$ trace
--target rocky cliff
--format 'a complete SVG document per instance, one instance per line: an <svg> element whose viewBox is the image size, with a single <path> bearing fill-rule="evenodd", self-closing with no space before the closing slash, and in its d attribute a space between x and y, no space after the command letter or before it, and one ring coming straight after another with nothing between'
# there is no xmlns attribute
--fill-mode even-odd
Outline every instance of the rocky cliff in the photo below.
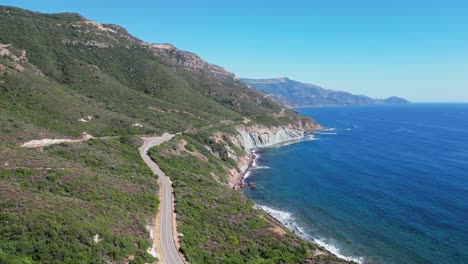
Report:
<svg viewBox="0 0 468 264"><path fill-rule="evenodd" d="M289 141L296 140L303 138L306 132L322 129L322 127L318 123L314 122L308 122L304 124L291 125L278 127L253 126L249 127L243 126L238 126L236 129L239 134L238 136L232 139L233 143L241 147L248 152L253 149L261 147L266 147L282 143Z"/></svg>
<svg viewBox="0 0 468 264"><path fill-rule="evenodd" d="M166 59L171 63L179 65L187 69L201 71L219 78L226 79L236 79L234 74L225 70L224 68L207 62L202 59L197 55L193 53L181 50L170 44L153 44L144 42L142 46L150 50L154 55L162 57Z"/></svg>
<svg viewBox="0 0 468 264"><path fill-rule="evenodd" d="M307 132L323 129L319 124L312 120L303 122L300 121L294 125L270 127L257 125L253 126L236 126L237 135L232 135L228 138L234 145L244 150L244 154L240 155L230 148L228 143L224 141L223 145L226 147L228 157L233 159L237 164L237 169L231 169L227 170L229 177L228 185L232 188L239 190L243 189L243 179L246 172L251 165L255 157L252 151L257 148L266 147L291 141L303 139ZM218 143L223 136L218 136Z"/></svg>

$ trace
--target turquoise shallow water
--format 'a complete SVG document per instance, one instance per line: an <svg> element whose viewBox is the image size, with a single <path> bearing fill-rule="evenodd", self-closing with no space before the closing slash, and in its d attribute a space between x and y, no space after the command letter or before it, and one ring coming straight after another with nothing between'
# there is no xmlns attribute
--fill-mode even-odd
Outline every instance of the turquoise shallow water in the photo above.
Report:
<svg viewBox="0 0 468 264"><path fill-rule="evenodd" d="M468 104L414 104L401 106L331 107L301 109L301 113L308 115L330 129L315 134L304 141L286 146L257 150L258 155L257 166L246 180L256 186L255 191L246 187L245 194L286 223L292 229L322 244L335 253L366 263L468 263Z"/></svg>

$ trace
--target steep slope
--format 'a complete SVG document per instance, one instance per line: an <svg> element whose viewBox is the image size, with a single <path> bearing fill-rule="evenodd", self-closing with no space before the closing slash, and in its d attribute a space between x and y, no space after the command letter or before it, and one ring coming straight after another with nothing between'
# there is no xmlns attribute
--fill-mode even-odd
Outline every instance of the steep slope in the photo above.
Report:
<svg viewBox="0 0 468 264"><path fill-rule="evenodd" d="M237 80L233 74L204 61L195 54L182 51L168 44L148 44L134 37L117 25L103 25L76 14L43 14L10 7L0 7L0 183L0 262L37 263L148 263L156 260L146 250L151 247L150 228L158 205L157 180L140 158L138 148L142 143L138 135L159 134L164 132L183 133L151 153L167 174L175 179L174 186L178 226L185 236L181 238L181 249L191 263L248 262L340 262L336 257L286 231L280 235L274 232L279 225L267 215L252 208L253 204L240 193L232 189L232 179L238 177L247 158L249 148L300 137L307 131L321 128L314 121L288 110ZM26 141L44 139L76 139L85 132L95 137L86 141L74 141L33 149L21 147Z"/></svg>
<svg viewBox="0 0 468 264"><path fill-rule="evenodd" d="M266 94L271 98L276 101L291 108L303 107L320 106L345 105L361 105L384 104L406 104L410 102L402 98L392 97L385 99L376 99L361 95L354 95L350 93L341 91L328 90L318 86L299 82L285 78L277 78L275 79L240 79L246 84Z"/></svg>

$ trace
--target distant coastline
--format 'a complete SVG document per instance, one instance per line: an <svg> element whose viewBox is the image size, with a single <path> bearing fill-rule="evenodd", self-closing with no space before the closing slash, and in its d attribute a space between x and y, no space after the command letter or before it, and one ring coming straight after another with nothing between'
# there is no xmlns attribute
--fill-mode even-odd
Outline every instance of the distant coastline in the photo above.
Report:
<svg viewBox="0 0 468 264"><path fill-rule="evenodd" d="M317 85L305 83L285 78L259 79L249 79L241 78L240 80L247 84L249 86L264 93L273 100L290 108L304 108L322 106L348 106L371 105L398 105L411 103L409 101L400 97L392 96L384 99L374 98L364 95L356 95L348 92L326 89Z"/></svg>

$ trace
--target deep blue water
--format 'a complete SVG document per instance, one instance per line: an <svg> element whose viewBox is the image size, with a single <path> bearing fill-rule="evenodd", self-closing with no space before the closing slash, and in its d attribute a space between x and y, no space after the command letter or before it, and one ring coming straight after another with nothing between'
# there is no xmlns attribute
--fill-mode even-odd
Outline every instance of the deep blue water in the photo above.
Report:
<svg viewBox="0 0 468 264"><path fill-rule="evenodd" d="M255 191L246 187L245 193L258 204L276 210L271 213L281 218L293 229L302 231L310 238L322 243L332 250L344 256L361 257L364 263L468 263L468 104L412 104L401 106L330 107L301 109L301 113L312 117L321 124L331 129L315 134L311 139L287 146L262 149L257 151L259 155L258 166L267 166L268 168L254 170L246 180L252 182L256 187Z"/></svg>

